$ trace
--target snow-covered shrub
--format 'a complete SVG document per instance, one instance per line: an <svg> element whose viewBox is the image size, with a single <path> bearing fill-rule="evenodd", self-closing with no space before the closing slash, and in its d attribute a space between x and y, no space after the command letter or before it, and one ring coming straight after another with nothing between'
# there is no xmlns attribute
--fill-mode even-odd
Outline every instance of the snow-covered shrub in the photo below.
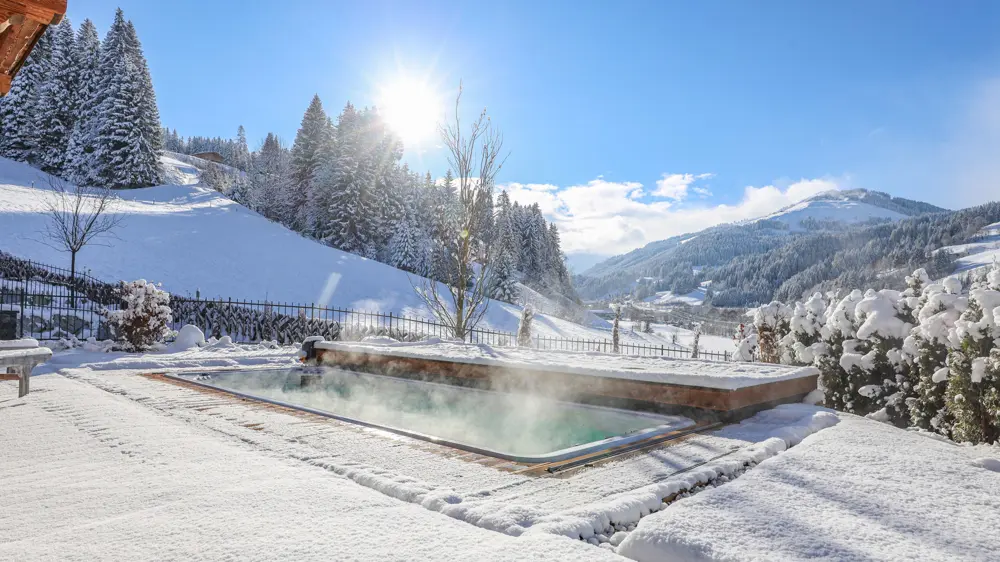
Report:
<svg viewBox="0 0 1000 562"><path fill-rule="evenodd" d="M522 310L517 335L517 345L520 347L531 347L531 327L534 315L534 307L530 304L525 304Z"/></svg>
<svg viewBox="0 0 1000 562"><path fill-rule="evenodd" d="M124 351L146 351L152 348L171 332L169 325L172 319L169 305L170 299L169 294L146 280L139 280L128 283L122 282L121 286L124 306L122 310L113 311L105 310L103 314L116 337L117 347Z"/></svg>
<svg viewBox="0 0 1000 562"><path fill-rule="evenodd" d="M970 291L968 306L956 323L953 337L959 348L948 355L949 376L946 392L946 406L954 421L952 436L956 441L983 442L994 443L1000 436L1000 371L997 364L1000 351L996 349L996 341L1000 336L1000 327L997 323L1000 304L1000 268L994 266L985 280L978 281Z"/></svg>
<svg viewBox="0 0 1000 562"><path fill-rule="evenodd" d="M691 350L691 358L697 359L699 355L700 341L701 331L701 327L700 323L696 324L693 339Z"/></svg>
<svg viewBox="0 0 1000 562"><path fill-rule="evenodd" d="M816 358L818 353L822 353L821 331L826 322L827 304L822 294L817 292L804 303L800 302L795 303L789 322L788 332L779 343L781 350L782 362L787 364L808 365L812 364Z"/></svg>
<svg viewBox="0 0 1000 562"><path fill-rule="evenodd" d="M947 358L954 346L951 337L954 332L956 322L967 306L968 300L964 294L960 280L951 278L942 283L925 285L914 313L917 325L908 337L904 340L903 349L912 362L910 378L914 386L914 398L909 402L910 425L945 435L950 435L952 420L946 407L945 398L948 377Z"/></svg>
<svg viewBox="0 0 1000 562"><path fill-rule="evenodd" d="M819 385L824 391L824 405L831 408L850 411L853 406L852 398L853 390L849 384L847 372L841 362L845 349L853 353L855 344L856 325L855 306L863 297L861 290L854 290L845 297L830 304L825 314L826 322L821 330L822 348L813 362L820 369Z"/></svg>

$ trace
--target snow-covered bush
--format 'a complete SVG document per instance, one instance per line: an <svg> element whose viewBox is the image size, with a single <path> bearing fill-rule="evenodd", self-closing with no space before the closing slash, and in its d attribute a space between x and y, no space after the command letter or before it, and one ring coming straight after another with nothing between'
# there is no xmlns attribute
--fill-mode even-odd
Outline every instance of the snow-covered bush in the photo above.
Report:
<svg viewBox="0 0 1000 562"><path fill-rule="evenodd" d="M814 360L814 365L820 370L819 385L824 392L824 405L831 408L849 411L853 408L852 394L854 389L850 388L847 371L843 366L841 360L845 352L854 353L855 344L856 325L855 306L863 297L861 290L854 290L845 297L831 302L825 313L826 323L821 329L822 348Z"/></svg>
<svg viewBox="0 0 1000 562"><path fill-rule="evenodd" d="M788 364L809 365L813 363L818 353L822 353L821 331L826 322L827 304L821 293L816 293L804 303L800 302L795 303L789 322L788 332L779 343L781 350L782 362Z"/></svg>
<svg viewBox="0 0 1000 562"><path fill-rule="evenodd" d="M116 338L118 348L124 351L146 351L152 348L171 332L169 325L172 319L169 305L170 299L169 294L146 280L138 280L128 283L122 282L121 286L124 308L116 311L105 310L103 313Z"/></svg>
<svg viewBox="0 0 1000 562"><path fill-rule="evenodd" d="M950 337L954 331L956 322L967 306L968 300L958 279L950 278L941 283L925 285L914 313L917 325L908 337L904 340L903 349L912 362L910 379L914 387L914 396L909 404L910 422L913 426L947 435L951 432L952 420L945 405L945 393L949 372L947 366L949 351L954 347Z"/></svg>
<svg viewBox="0 0 1000 562"><path fill-rule="evenodd" d="M994 266L986 278L977 282L970 291L968 305L955 325L953 340L959 347L949 355L947 360L949 372L946 394L946 406L953 419L952 436L956 441L985 442L994 443L1000 436L1000 370L997 365L1000 353L995 344L1000 335L998 320L1000 313L1000 268Z"/></svg>
<svg viewBox="0 0 1000 562"><path fill-rule="evenodd" d="M530 304L525 304L522 310L517 335L517 345L520 347L531 347L531 327L534 315L534 307Z"/></svg>
<svg viewBox="0 0 1000 562"><path fill-rule="evenodd" d="M822 295L815 295L803 303L796 303L787 322L787 332L770 353L784 363L813 364L820 370L819 384L826 406L903 426L912 426L935 432L958 441L997 443L1000 436L1000 265L974 279L967 295L960 280L952 277L933 284L922 269L908 277L906 290L855 290L825 307ZM754 326L742 340L737 357L750 360L755 352L762 356L760 328L770 337L780 331L784 305L773 303L752 311Z"/></svg>

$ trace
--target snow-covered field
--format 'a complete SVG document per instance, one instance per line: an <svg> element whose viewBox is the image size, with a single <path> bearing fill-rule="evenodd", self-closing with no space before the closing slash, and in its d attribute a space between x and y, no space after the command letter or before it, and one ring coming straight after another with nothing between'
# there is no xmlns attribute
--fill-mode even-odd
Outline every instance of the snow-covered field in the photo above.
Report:
<svg viewBox="0 0 1000 562"><path fill-rule="evenodd" d="M33 394L17 400L15 383L0 382L0 471L4 476L1 558L23 560L85 559L394 560L612 560L616 553L640 560L734 560L818 558L834 560L987 560L994 554L1000 531L988 522L1000 517L1000 476L987 468L1000 463L998 448L960 446L814 406L786 405L714 432L699 434L675 444L554 478L522 473L445 447L327 419L319 419L137 375L147 371L291 365L295 348L235 347L224 342L183 352L129 355L76 350L59 353L32 381Z"/></svg>
<svg viewBox="0 0 1000 562"><path fill-rule="evenodd" d="M89 245L79 253L77 265L97 278L112 281L142 279L162 283L164 289L176 294L308 304L312 303L428 318L432 316L412 287L423 279L389 266L316 243L262 217L199 183L200 170L171 156L162 157L170 185L121 191L120 213L126 217L124 225L107 245ZM0 249L19 257L53 265L68 265L68 256L47 245L41 234L46 222L47 175L25 164L0 157ZM610 339L610 323L590 315L586 326L542 314L534 322L536 335L582 339ZM516 331L520 315L520 307L494 301L481 326L504 331ZM531 294L538 309L546 310L541 295ZM627 335L625 341L642 341Z"/></svg>

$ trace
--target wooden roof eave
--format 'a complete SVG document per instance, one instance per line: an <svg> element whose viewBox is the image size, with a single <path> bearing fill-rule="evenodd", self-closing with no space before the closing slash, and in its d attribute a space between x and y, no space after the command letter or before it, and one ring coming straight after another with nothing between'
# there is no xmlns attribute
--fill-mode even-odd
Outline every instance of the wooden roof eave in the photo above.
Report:
<svg viewBox="0 0 1000 562"><path fill-rule="evenodd" d="M12 81L42 34L49 25L55 25L62 21L66 10L66 0L0 0L0 96L6 95L10 88Z"/></svg>

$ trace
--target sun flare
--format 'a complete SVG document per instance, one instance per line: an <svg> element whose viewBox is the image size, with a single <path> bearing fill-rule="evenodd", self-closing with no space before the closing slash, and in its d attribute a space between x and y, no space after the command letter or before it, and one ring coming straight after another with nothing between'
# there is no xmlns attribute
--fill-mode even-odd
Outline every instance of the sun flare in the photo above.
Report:
<svg viewBox="0 0 1000 562"><path fill-rule="evenodd" d="M418 145L433 138L442 112L441 97L426 82L403 78L382 87L377 103L379 110L389 127L408 145Z"/></svg>

